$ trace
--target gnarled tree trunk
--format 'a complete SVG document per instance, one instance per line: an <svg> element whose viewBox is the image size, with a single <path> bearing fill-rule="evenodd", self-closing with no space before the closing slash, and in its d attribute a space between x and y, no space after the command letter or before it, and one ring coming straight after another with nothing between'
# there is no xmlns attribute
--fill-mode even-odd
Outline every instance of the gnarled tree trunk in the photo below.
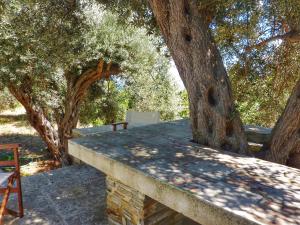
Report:
<svg viewBox="0 0 300 225"><path fill-rule="evenodd" d="M54 127L49 121L46 117L42 109L33 102L30 91L28 88L17 86L10 84L8 88L13 96L22 104L26 111L27 116L31 126L35 129L46 144L49 150L53 157L57 160L61 160L61 153L59 149L60 143L60 139L58 133Z"/></svg>
<svg viewBox="0 0 300 225"><path fill-rule="evenodd" d="M288 165L293 167L300 168L300 79L294 88L290 97L287 103L284 111L277 122L272 132L270 141L264 147L266 154L265 158L266 160L282 164Z"/></svg>
<svg viewBox="0 0 300 225"><path fill-rule="evenodd" d="M190 115L192 126L193 137L196 142L214 147L245 154L247 153L247 143L241 121L239 115L234 106L230 84L222 59L211 34L209 27L209 19L208 10L199 8L196 0L149 0L152 9L158 24L167 44L189 96L190 110Z"/></svg>
<svg viewBox="0 0 300 225"><path fill-rule="evenodd" d="M32 98L30 88L30 84L26 85L26 83L19 86L12 84L9 85L9 90L15 97L25 108L30 123L36 130L47 145L50 152L54 158L62 163L62 165L67 165L71 163L71 159L68 155L68 140L72 135L72 129L76 128L79 116L80 108L82 102L89 87L96 81L102 78L108 77L112 74L117 74L120 72L119 67L110 63L106 64L102 59L96 67L88 70L81 75L76 79L70 74L66 76L68 83L64 106L62 112L57 112L56 118L57 126L57 131L48 119L42 108L35 104Z"/></svg>
<svg viewBox="0 0 300 225"><path fill-rule="evenodd" d="M65 100L64 111L63 116L59 118L57 123L58 125L58 131L59 137L61 141L61 147L64 152L68 152L68 140L72 135L72 131L77 125L80 111L80 107L87 91L92 84L98 80L102 78L108 78L112 74L116 74L120 72L119 68L115 64L113 67L112 62L107 64L101 59L98 64L96 68L90 69L85 72L77 79L74 80L71 74L65 76L67 80L68 85L67 86L67 91Z"/></svg>

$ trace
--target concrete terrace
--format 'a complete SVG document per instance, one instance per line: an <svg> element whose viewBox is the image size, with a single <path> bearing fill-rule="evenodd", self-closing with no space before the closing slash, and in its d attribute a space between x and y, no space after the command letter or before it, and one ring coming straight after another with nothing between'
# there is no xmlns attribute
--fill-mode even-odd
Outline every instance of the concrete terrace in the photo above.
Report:
<svg viewBox="0 0 300 225"><path fill-rule="evenodd" d="M107 225L105 209L106 202L105 197L106 193L105 180L105 176L94 168L87 166L79 166L77 165L31 176L22 178L23 197L25 212L24 210L25 215L22 219L6 216L5 224L10 225ZM11 208L14 208L14 198L10 202Z"/></svg>

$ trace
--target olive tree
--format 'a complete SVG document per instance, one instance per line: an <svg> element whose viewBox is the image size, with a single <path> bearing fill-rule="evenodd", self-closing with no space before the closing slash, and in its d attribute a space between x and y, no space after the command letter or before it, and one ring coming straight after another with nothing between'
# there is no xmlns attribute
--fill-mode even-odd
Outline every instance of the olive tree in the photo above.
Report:
<svg viewBox="0 0 300 225"><path fill-rule="evenodd" d="M80 113L80 107L85 98L88 91L92 85L103 80L115 75L129 79L139 72L145 75L144 60L153 68L162 56L158 54L151 38L147 36L145 30L136 28L130 25L126 26L119 23L113 14L104 11L100 5L92 1L64 1L60 0L26 1L7 1L3 0L4 4L0 24L0 75L1 83L6 86L19 102L24 106L30 123L44 140L53 156L64 164L71 163L67 153L67 140L72 136L72 129L76 127ZM146 47L142 58L139 53Z"/></svg>

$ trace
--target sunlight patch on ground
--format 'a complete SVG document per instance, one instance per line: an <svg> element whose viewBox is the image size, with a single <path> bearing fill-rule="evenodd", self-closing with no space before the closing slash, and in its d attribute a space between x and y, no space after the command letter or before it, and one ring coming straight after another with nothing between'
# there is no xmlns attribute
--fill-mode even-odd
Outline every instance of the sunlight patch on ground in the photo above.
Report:
<svg viewBox="0 0 300 225"><path fill-rule="evenodd" d="M49 153L47 150L45 145L34 129L30 125L26 117L26 112L23 107L19 107L13 110L5 110L0 113L0 143L19 143L21 146L20 152L21 172L22 176L27 176L35 174L40 172L47 171L54 169L58 167L55 162L51 158Z"/></svg>
<svg viewBox="0 0 300 225"><path fill-rule="evenodd" d="M24 108L23 107L19 107L13 110L6 110L1 112L0 115L0 135L9 134L20 134L33 135L37 135L36 131L32 128L26 118L26 113Z"/></svg>

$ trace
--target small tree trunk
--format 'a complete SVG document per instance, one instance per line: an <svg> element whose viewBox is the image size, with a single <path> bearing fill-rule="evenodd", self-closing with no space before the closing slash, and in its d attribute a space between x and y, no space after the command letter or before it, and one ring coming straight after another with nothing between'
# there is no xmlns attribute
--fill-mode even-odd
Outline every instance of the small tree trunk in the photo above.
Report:
<svg viewBox="0 0 300 225"><path fill-rule="evenodd" d="M78 78L74 80L74 76L66 71L65 75L67 82L67 90L64 107L64 112L62 117L58 119L57 123L58 125L58 132L60 140L61 148L63 148L65 154L62 161L70 162L70 159L67 153L68 151L68 140L72 135L72 131L77 125L80 111L80 107L85 96L88 90L93 83L105 77L108 78L112 74L116 74L120 72L119 66L113 65L111 61L109 64L105 63L103 59L100 59L96 67L88 70L81 74Z"/></svg>
<svg viewBox="0 0 300 225"><path fill-rule="evenodd" d="M156 19L185 86L189 95L190 111L190 116L192 124L192 130L194 141L209 146L245 154L247 153L247 143L239 114L236 110L233 101L229 79L218 50L212 37L210 32L207 11L198 9L197 1L191 0L149 0Z"/></svg>
<svg viewBox="0 0 300 225"><path fill-rule="evenodd" d="M282 164L288 165L293 167L300 168L300 79L294 88L290 97L287 103L284 111L277 122L272 132L270 141L264 147L266 154L265 158L266 160Z"/></svg>
<svg viewBox="0 0 300 225"><path fill-rule="evenodd" d="M71 164L71 159L67 153L68 153L68 139L72 137L72 130L77 126L82 99L77 99L76 103L75 101L74 103L73 99L67 98L73 93L70 93L71 89L68 89L67 94L67 96L65 106L65 111L63 119L58 123L58 132L61 144L61 148L65 149L64 150L65 156L64 154L63 161L66 162L70 162Z"/></svg>

